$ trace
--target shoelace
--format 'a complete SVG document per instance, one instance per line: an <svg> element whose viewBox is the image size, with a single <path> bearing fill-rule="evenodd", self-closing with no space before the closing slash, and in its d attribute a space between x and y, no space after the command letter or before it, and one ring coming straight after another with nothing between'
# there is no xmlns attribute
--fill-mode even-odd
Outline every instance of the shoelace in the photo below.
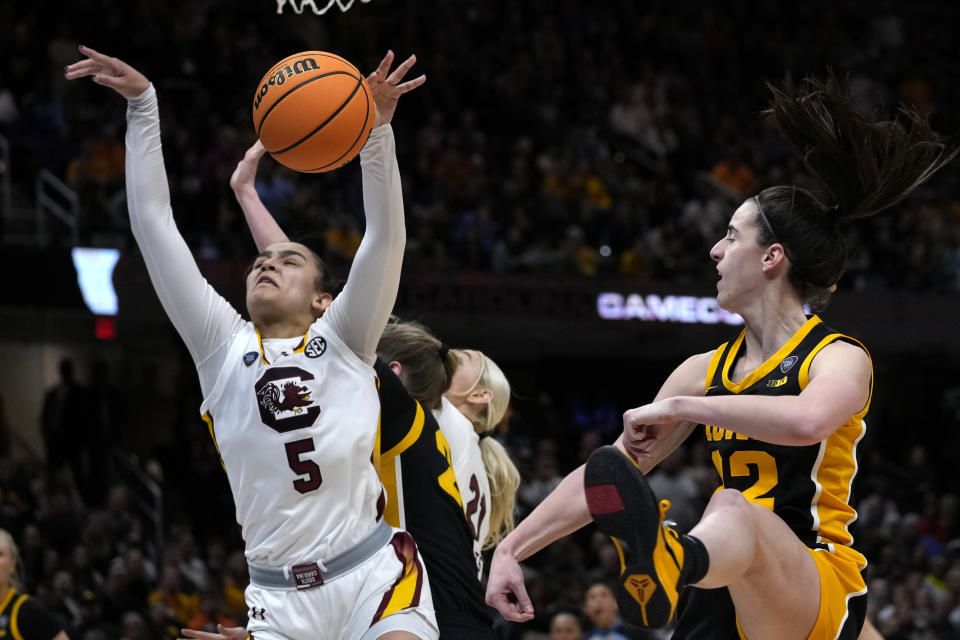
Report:
<svg viewBox="0 0 960 640"><path fill-rule="evenodd" d="M667 520L665 516L671 505L670 501L666 499L662 499L659 504L659 513L662 527L676 540L679 540L680 536L678 532L675 529L677 523L671 520Z"/></svg>

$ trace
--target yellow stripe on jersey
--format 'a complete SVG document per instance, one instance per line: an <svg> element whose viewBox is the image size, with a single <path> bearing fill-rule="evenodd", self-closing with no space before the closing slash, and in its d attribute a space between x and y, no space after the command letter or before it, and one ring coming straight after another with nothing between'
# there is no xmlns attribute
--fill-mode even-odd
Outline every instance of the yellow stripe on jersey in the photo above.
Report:
<svg viewBox="0 0 960 640"><path fill-rule="evenodd" d="M10 627L15 640L24 640L19 630L18 623L18 612L22 604L28 598L27 594L22 594L17 600L13 606L10 618Z"/></svg>
<svg viewBox="0 0 960 640"><path fill-rule="evenodd" d="M457 502L461 509L463 509L463 503L452 463L451 451L448 442L440 429L436 430L436 444L438 449L447 461L447 468L438 476L437 481L441 488Z"/></svg>
<svg viewBox="0 0 960 640"><path fill-rule="evenodd" d="M416 412L410 429L400 441L386 452L381 452L381 435L380 420L378 420L377 438L374 453L374 463L387 497L387 502L383 515L389 525L402 529L401 516L401 511L403 507L400 495L400 489L402 485L401 469L399 456L416 442L421 436L425 422L425 414L420 404L416 402ZM379 378L377 382L379 388Z"/></svg>
<svg viewBox="0 0 960 640"><path fill-rule="evenodd" d="M721 357L728 343L724 343L717 348L714 353L709 364L705 380L705 392L709 391L711 382L720 363Z"/></svg>
<svg viewBox="0 0 960 640"><path fill-rule="evenodd" d="M748 388L759 380L765 377L787 357L800 343L815 326L821 323L820 318L814 315L798 330L788 342L762 364L736 383L732 382L729 377L730 370L738 352L744 340L745 330L741 332L728 352L722 369L722 380L725 387L732 392L738 393Z"/></svg>
<svg viewBox="0 0 960 640"><path fill-rule="evenodd" d="M378 412L376 436L371 459L376 471L381 478L382 483L381 464L381 454L380 450L381 446L382 424L382 410ZM380 380L378 376L375 380L379 399L380 385Z"/></svg>
<svg viewBox="0 0 960 640"><path fill-rule="evenodd" d="M387 498L383 516L387 523L394 528L404 528L400 512L402 506L398 489L402 486L400 462L400 457L394 457L377 467L378 473Z"/></svg>
<svg viewBox="0 0 960 640"><path fill-rule="evenodd" d="M309 334L309 326L308 328L299 344L293 351L293 353L303 353L307 345L307 341Z"/></svg>
<svg viewBox="0 0 960 640"><path fill-rule="evenodd" d="M259 350L261 356L261 360L264 365L268 365L271 363L266 359L264 347L263 349L262 337L258 328L254 327L256 332ZM309 335L309 327L307 331L304 335L297 347L294 348L293 353L304 353L307 343L307 339Z"/></svg>
<svg viewBox="0 0 960 640"><path fill-rule="evenodd" d="M214 428L214 424L212 414L208 411L201 416L203 420L208 426L208 430L216 450L221 463L221 467L225 470L225 466L222 457L216 438Z"/></svg>
<svg viewBox="0 0 960 640"><path fill-rule="evenodd" d="M0 603L0 615L4 612L8 606L10 602L16 593L16 590L10 587Z"/></svg>
<svg viewBox="0 0 960 640"><path fill-rule="evenodd" d="M863 419L869 408L872 397L873 381L871 376L870 388L865 406L855 414L821 443L820 455L810 475L816 487L811 509L815 528L818 534L818 541L833 544L850 545L853 540L848 527L856 518L856 512L849 503L853 480L858 470L856 451L858 444L866 434L866 425ZM824 347L840 338L853 340L842 334L834 333L823 338L803 361L799 374L799 383L802 391L809 382L809 370L814 358ZM866 566L866 560L860 553L850 549L855 560L860 567ZM860 341L853 341L867 353L869 359L869 353Z"/></svg>
<svg viewBox="0 0 960 640"><path fill-rule="evenodd" d="M262 338L258 327L254 327L257 336L258 348L260 352L262 364L269 365L269 361L265 358L265 353L262 342Z"/></svg>
<svg viewBox="0 0 960 640"><path fill-rule="evenodd" d="M416 405L416 413L411 428L399 443L386 452L381 454L381 466L385 459L396 457L415 443L419 438L422 432L424 426L425 416L422 406L418 402Z"/></svg>
<svg viewBox="0 0 960 640"><path fill-rule="evenodd" d="M806 387L809 382L809 370L812 364L813 359L822 349L835 340L842 338L847 341L851 341L861 348L866 353L871 365L871 373L872 371L872 357L864 345L859 341L843 334L837 333L827 335L810 353L802 364L799 373L799 383L801 391ZM866 404L853 418L861 418L866 415L869 408L872 397L873 385L873 377L871 374L870 387Z"/></svg>

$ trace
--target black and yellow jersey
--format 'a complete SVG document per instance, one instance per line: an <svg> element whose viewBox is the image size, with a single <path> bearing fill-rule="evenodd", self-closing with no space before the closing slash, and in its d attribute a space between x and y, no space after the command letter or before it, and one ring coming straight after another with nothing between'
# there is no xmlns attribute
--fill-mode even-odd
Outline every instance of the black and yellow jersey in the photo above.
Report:
<svg viewBox="0 0 960 640"><path fill-rule="evenodd" d="M822 548L856 561L860 567L867 565L864 557L849 547L853 539L847 527L856 519L856 512L850 504L852 483L858 467L857 446L867 431L864 419L870 404L870 395L866 405L823 441L809 446L783 446L757 441L728 430L705 425L705 438L723 487L740 490L749 502L768 508L783 519L803 543L810 548ZM822 348L837 340L847 341L866 350L860 342L827 328L817 316L813 316L778 351L759 367L734 384L729 375L743 347L744 333L718 348L711 361L706 378L706 396L763 394L773 396L799 395L808 383L811 363Z"/></svg>
<svg viewBox="0 0 960 640"><path fill-rule="evenodd" d="M850 595L861 595L867 592L860 573L866 562L864 556L851 547L852 539L848 527L857 517L850 503L852 484L858 465L857 447L867 431L864 419L870 404L869 395L866 405L823 441L809 446L784 446L758 441L725 429L705 424L705 439L721 481L721 488L739 489L748 501L771 510L782 519L808 548L831 553L848 561L850 584L858 583L864 590ZM743 348L745 333L716 349L706 376L706 396L744 394L776 396L799 395L808 383L811 363L820 350L834 341L843 340L865 349L861 343L827 327L814 315L768 360L736 383L729 377ZM674 636L677 640L742 640L744 636L739 626L734 605L727 588L703 589L687 587L678 605L679 621ZM850 606L850 618L858 620L838 638L856 638L865 613L866 597L852 598L845 593L839 596L842 604Z"/></svg>
<svg viewBox="0 0 960 640"><path fill-rule="evenodd" d="M451 461L449 446L433 415L412 398L387 364L378 359L374 367L380 379L381 415L378 468L388 498L383 516L390 525L406 529L414 538L426 565L441 637L457 632L463 637L492 637L491 618L486 607L474 560L471 531L463 510L461 495Z"/></svg>
<svg viewBox="0 0 960 640"><path fill-rule="evenodd" d="M44 609L41 604L26 594L20 592L10 587L0 601L0 639L27 640L52 640L63 628L52 615Z"/></svg>

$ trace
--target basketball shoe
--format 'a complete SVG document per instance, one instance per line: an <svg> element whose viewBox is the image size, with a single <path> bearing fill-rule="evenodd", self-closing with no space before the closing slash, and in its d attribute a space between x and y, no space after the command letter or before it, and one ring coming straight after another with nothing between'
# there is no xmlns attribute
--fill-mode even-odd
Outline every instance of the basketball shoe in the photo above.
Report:
<svg viewBox="0 0 960 640"><path fill-rule="evenodd" d="M585 470L585 494L589 509L598 528L611 538L620 556L621 572L615 594L624 620L637 626L658 628L665 625L673 618L685 575L684 569L685 549L679 534L663 520L670 503L665 499L658 503L644 476L631 458L617 447L605 446L596 450L588 459Z"/></svg>

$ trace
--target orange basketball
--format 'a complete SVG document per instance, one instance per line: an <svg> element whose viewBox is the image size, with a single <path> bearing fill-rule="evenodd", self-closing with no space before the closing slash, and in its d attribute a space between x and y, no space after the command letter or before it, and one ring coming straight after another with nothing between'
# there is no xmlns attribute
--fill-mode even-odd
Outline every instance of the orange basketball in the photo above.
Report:
<svg viewBox="0 0 960 640"><path fill-rule="evenodd" d="M254 97L252 110L254 127L264 147L277 161L294 170L307 173L324 172L340 167L354 158L366 142L374 122L375 109L371 91L362 74L351 63L336 55L320 51L305 51L287 57L276 64L263 76Z"/></svg>

